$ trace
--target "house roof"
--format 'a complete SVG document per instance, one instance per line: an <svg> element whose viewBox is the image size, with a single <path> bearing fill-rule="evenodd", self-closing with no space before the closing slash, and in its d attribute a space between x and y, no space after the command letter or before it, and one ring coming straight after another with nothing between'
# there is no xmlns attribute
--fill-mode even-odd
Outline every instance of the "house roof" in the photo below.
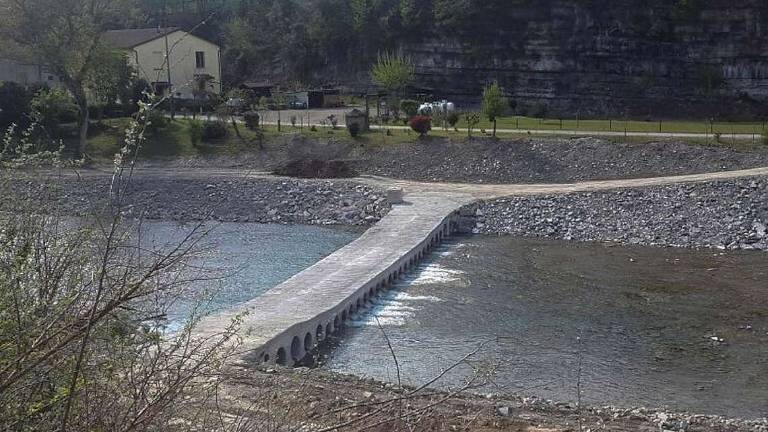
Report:
<svg viewBox="0 0 768 432"><path fill-rule="evenodd" d="M134 29L114 30L105 32L103 36L103 40L116 48L125 49L129 49L157 39L179 30L179 28L173 27L165 28L152 28Z"/></svg>
<svg viewBox="0 0 768 432"><path fill-rule="evenodd" d="M243 87L251 89L260 89L273 88L274 86L273 84L267 81L247 81L242 84L242 88Z"/></svg>

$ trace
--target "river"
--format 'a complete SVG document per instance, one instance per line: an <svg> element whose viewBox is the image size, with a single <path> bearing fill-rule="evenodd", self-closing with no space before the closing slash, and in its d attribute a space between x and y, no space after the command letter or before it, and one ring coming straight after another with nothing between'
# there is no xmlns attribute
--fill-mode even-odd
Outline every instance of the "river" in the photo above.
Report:
<svg viewBox="0 0 768 432"><path fill-rule="evenodd" d="M195 249L184 277L188 279L197 279L185 290L186 296L169 310L169 329L174 330L189 317L192 308L197 308L199 312L215 312L250 300L314 264L357 238L361 233L360 228L246 223L210 223L205 224L201 232L210 231ZM195 226L169 222L154 222L142 223L142 239L154 249L166 250L182 241Z"/></svg>
<svg viewBox="0 0 768 432"><path fill-rule="evenodd" d="M403 382L420 385L480 346L469 367L463 364L438 383L446 387L460 387L468 377L489 376L491 381L477 391L538 396L559 401L575 401L579 382L584 403L592 405L646 406L750 418L768 416L768 254L631 247L514 238L473 236L453 238L376 302L371 313L357 318L338 339L323 366L331 370L396 382L397 372L383 333L388 336L400 365Z"/></svg>

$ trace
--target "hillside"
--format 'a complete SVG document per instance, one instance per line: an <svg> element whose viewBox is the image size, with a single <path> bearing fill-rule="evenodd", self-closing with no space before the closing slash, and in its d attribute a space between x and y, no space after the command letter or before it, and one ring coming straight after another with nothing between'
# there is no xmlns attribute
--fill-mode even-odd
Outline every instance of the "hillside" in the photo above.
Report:
<svg viewBox="0 0 768 432"><path fill-rule="evenodd" d="M334 84L361 91L369 84L367 70L379 51L402 50L411 55L418 68L417 86L438 97L446 97L463 102L476 102L483 84L496 78L513 98L520 114L575 117L602 116L644 118L686 117L743 120L764 119L768 112L768 3L763 0L615 0L221 0L209 0L197 14L198 18L213 10L217 14L198 30L226 45L227 82L234 85L246 80L269 80L277 83ZM187 25L196 18L187 5L175 13L176 24Z"/></svg>

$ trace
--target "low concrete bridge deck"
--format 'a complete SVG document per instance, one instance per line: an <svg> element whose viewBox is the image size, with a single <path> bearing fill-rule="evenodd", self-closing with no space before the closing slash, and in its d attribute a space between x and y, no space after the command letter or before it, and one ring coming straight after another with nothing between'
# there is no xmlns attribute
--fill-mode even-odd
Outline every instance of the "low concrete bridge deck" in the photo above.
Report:
<svg viewBox="0 0 768 432"><path fill-rule="evenodd" d="M316 264L249 302L204 319L198 326L200 336L215 329L224 329L238 316L242 317L239 334L242 340L241 351L246 361L252 363L274 363L286 366L294 365L328 335L340 329L351 316L368 305L373 298L418 262L445 237L455 230L458 218L457 209L475 200L469 195L438 193L410 193L405 204L395 205L388 215L356 240Z"/></svg>
<svg viewBox="0 0 768 432"><path fill-rule="evenodd" d="M202 320L197 326L197 335L204 336L222 331L237 317L243 315L239 335L242 341L240 351L246 361L254 363L273 363L290 366L302 358L328 335L340 329L350 316L366 306L374 297L425 256L435 246L455 229L459 218L458 209L477 200L497 197L568 193L729 179L768 175L768 167L750 169L678 176L637 179L592 181L569 184L489 185L442 183L424 183L377 178L366 179L373 184L386 187L398 186L407 189L406 204L394 206L389 214L355 241L280 285L253 300ZM205 172L207 176L232 176L233 172L225 170L216 172Z"/></svg>

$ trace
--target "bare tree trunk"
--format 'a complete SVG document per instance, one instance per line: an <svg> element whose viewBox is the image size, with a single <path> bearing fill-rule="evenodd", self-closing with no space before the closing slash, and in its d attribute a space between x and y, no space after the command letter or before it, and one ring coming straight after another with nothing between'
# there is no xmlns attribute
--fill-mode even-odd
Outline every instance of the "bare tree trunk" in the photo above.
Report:
<svg viewBox="0 0 768 432"><path fill-rule="evenodd" d="M79 159L85 156L85 151L86 151L89 121L90 120L87 102L82 103L84 104L78 103L80 111L79 139L77 151L77 158Z"/></svg>
<svg viewBox="0 0 768 432"><path fill-rule="evenodd" d="M68 89L72 94L78 107L79 113L78 125L79 129L78 143L75 154L75 158L79 159L85 156L85 152L87 144L87 140L89 123L89 114L87 97L81 83L74 79L68 79L64 81Z"/></svg>

